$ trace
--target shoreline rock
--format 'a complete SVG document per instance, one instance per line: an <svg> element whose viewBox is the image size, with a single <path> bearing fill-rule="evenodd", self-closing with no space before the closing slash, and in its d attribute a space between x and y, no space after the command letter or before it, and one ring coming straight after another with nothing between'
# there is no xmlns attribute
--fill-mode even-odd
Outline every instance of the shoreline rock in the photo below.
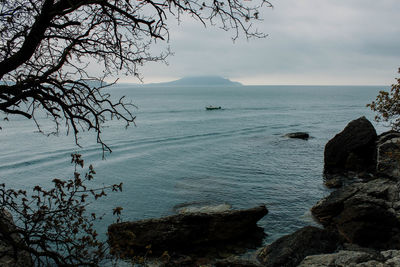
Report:
<svg viewBox="0 0 400 267"><path fill-rule="evenodd" d="M399 187L398 183L387 179L380 178L367 182L359 183L355 183L339 189L317 203L311 210L314 216L325 228L339 232L342 237L348 242L371 248L382 249L400 249L400 208Z"/></svg>
<svg viewBox="0 0 400 267"><path fill-rule="evenodd" d="M336 135L326 144L324 152L324 174L327 180L340 177L350 177L355 174L364 173L372 173L375 171L376 157L376 147L375 143L377 139L376 131L372 124L364 117L361 117L350 122L344 129L344 130Z"/></svg>
<svg viewBox="0 0 400 267"><path fill-rule="evenodd" d="M326 230L311 226L306 226L291 234L282 237L272 243L261 250L258 255L258 259L264 266L271 267L279 267L283 266L288 267L296 267L306 256L324 253L330 253L335 251L339 244L339 236L334 232L330 232Z"/></svg>
<svg viewBox="0 0 400 267"><path fill-rule="evenodd" d="M325 254L308 256L302 261L298 267L329 267L333 266L338 267L346 267L350 266L355 267L382 267L389 266L396 267L400 266L400 250L390 250L378 252L376 251L369 252L363 251L341 250L340 251L332 254Z"/></svg>
<svg viewBox="0 0 400 267"><path fill-rule="evenodd" d="M14 248L12 244L8 241L6 237L4 237L2 233L0 233L0 266L13 266L17 267L32 266L33 262L30 254L28 251L17 249L19 248ZM7 235L14 243L24 242L19 234L15 233L16 227L14 223L13 217L9 211L2 209L0 212L0 223L2 228L1 232L10 233Z"/></svg>
<svg viewBox="0 0 400 267"><path fill-rule="evenodd" d="M220 246L227 247L231 244L240 243L249 238L259 246L262 240L265 235L263 229L258 227L256 223L268 213L267 208L263 205L258 207L242 210L232 210L220 212L203 213L199 212L191 213L184 213L156 219L151 219L132 222L126 222L113 224L109 226L108 231L109 243L114 253L122 253L133 250L136 252L145 252L150 244L154 254L160 254L167 250L170 253L187 253L198 252L203 254L207 252L208 247Z"/></svg>
<svg viewBox="0 0 400 267"><path fill-rule="evenodd" d="M377 147L377 162L376 169L377 173L381 176L385 176L391 178L399 179L400 175L400 133L393 131L388 131L378 136Z"/></svg>

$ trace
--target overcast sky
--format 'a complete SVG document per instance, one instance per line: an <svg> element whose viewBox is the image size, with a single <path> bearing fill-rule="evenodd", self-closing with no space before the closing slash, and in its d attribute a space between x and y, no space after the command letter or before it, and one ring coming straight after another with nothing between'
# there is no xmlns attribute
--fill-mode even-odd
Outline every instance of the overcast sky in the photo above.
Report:
<svg viewBox="0 0 400 267"><path fill-rule="evenodd" d="M171 28L169 45L175 54L168 59L169 65L150 63L142 69L145 83L174 80L185 76L218 75L247 84L325 84L346 85L350 84L371 85L387 85L395 82L394 78L399 76L396 71L400 66L400 0L272 0L273 9L265 9L262 16L264 20L255 26L268 34L268 38L248 41L243 38L233 43L231 39L232 34L211 27L205 28L198 22L191 20L186 20L179 25L174 22L169 22ZM120 81L137 82L129 77L121 77Z"/></svg>

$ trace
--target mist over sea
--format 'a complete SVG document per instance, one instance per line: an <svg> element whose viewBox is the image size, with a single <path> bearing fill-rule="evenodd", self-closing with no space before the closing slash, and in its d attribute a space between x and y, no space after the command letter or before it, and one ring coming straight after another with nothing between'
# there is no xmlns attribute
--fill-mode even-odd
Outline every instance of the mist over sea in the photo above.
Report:
<svg viewBox="0 0 400 267"><path fill-rule="evenodd" d="M178 207L229 204L235 209L251 207L265 203L270 213L258 223L268 235L264 242L268 243L313 221L308 209L329 192L323 185L323 152L326 142L345 127L348 122L361 116L365 116L372 121L374 114L366 107L384 87L370 86L249 86L227 87L137 87L121 84L108 89L115 98L125 95L139 108L133 110L137 117L135 125L125 129L122 124L116 121L109 122L103 131L103 139L114 151L103 160L100 146L96 144L94 133L83 133L79 141L81 148L76 146L72 137L61 132L59 136L47 136L37 133L33 122L21 117L9 117L10 121L1 121L0 141L0 181L11 187L28 189L37 183L47 187L53 178L70 178L74 170L70 163L70 152L78 152L82 154L87 164L93 164L97 173L93 186L123 182L123 192L110 194L107 198L95 202L88 208L100 214L105 213L110 214L114 206L123 206L123 220L133 220L157 217L174 214ZM311 136L310 140L287 139L284 134L297 131L307 131ZM108 224L112 222L112 216L107 216L98 226L99 232L105 232ZM221 106L223 110L205 111L207 105ZM44 119L42 129L51 129L52 123ZM387 129L382 125L377 125L378 134Z"/></svg>

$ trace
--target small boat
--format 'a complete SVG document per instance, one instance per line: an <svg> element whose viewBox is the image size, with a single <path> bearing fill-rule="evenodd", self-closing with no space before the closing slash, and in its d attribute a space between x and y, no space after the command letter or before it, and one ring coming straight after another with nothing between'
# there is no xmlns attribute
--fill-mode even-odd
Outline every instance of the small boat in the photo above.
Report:
<svg viewBox="0 0 400 267"><path fill-rule="evenodd" d="M221 106L214 106L208 105L210 106L206 106L205 109L208 110L220 110L221 108Z"/></svg>

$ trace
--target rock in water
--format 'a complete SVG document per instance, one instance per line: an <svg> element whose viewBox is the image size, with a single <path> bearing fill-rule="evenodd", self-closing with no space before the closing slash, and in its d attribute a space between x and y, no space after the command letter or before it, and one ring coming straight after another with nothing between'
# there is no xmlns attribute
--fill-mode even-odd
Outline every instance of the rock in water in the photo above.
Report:
<svg viewBox="0 0 400 267"><path fill-rule="evenodd" d="M109 244L114 252L123 254L126 251L144 251L150 244L153 252L173 251L182 251L189 250L193 246L201 246L205 247L209 244L217 242L222 242L244 238L261 229L255 224L269 212L264 205L254 208L242 210L205 213L185 213L162 218L112 224L108 229Z"/></svg>
<svg viewBox="0 0 400 267"><path fill-rule="evenodd" d="M355 172L371 171L375 171L375 142L377 138L376 132L373 126L365 117L361 117L361 118L351 121L342 132L338 134L326 144L324 154L324 170L326 174L342 173L348 171L357 171Z"/></svg>
<svg viewBox="0 0 400 267"><path fill-rule="evenodd" d="M291 138L301 139L305 140L309 139L309 134L305 132L296 132L292 133L289 133L285 135L286 137Z"/></svg>
<svg viewBox="0 0 400 267"><path fill-rule="evenodd" d="M327 228L337 230L344 239L348 242L360 245L366 247L381 249L400 249L400 207L399 184L391 180L380 178L364 183L355 183L333 192L327 197L323 199L314 206L311 211L315 218Z"/></svg>
<svg viewBox="0 0 400 267"><path fill-rule="evenodd" d="M310 226L308 226L299 230L294 233L280 238L271 244L261 250L258 256L259 261L265 266L270 267L296 267L306 256L310 255L334 252L337 248L339 243L339 239L337 234L330 232L326 230Z"/></svg>

